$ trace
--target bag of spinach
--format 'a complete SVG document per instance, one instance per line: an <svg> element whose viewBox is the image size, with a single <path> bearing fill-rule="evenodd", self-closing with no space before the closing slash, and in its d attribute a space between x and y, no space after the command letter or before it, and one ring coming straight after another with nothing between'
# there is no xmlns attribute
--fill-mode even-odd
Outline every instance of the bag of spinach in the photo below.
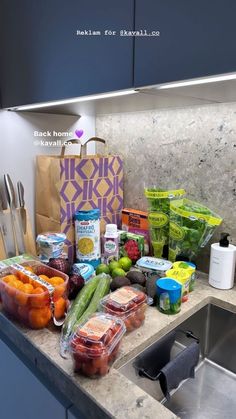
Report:
<svg viewBox="0 0 236 419"><path fill-rule="evenodd" d="M175 261L177 256L191 260L195 259L201 248L205 247L212 236L217 226L221 225L222 218L206 207L188 199L182 199L171 202L170 209L170 220L169 243L169 254L168 259L173 262Z"/></svg>
<svg viewBox="0 0 236 419"><path fill-rule="evenodd" d="M148 202L148 219L149 223L150 239L152 244L153 252L154 256L158 258L163 257L168 257L169 228L169 223L170 203L172 200L181 198L185 195L185 190L181 189L177 190L166 190L154 187L145 188L144 192Z"/></svg>

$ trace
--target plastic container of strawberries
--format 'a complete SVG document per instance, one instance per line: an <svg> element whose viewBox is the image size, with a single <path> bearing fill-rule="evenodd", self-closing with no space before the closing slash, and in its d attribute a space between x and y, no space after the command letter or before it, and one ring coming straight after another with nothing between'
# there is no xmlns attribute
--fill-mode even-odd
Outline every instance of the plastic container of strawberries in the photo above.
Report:
<svg viewBox="0 0 236 419"><path fill-rule="evenodd" d="M117 317L102 313L96 313L90 317L79 326L72 336L70 343L70 349L74 362L74 371L92 378L100 377L106 375L109 371L110 367L117 357L121 341L122 338L125 332L125 326L123 321Z"/></svg>
<svg viewBox="0 0 236 419"><path fill-rule="evenodd" d="M127 333L135 329L140 327L143 323L145 319L145 313L147 306L147 295L143 292L129 286L125 286L111 293L102 299L100 304L102 311L111 315L116 316L120 318L124 321L126 327Z"/></svg>
<svg viewBox="0 0 236 419"><path fill-rule="evenodd" d="M33 329L39 329L47 327L53 315L58 320L64 317L68 302L67 297L67 292L68 276L65 274L47 266L36 260L33 259L21 264L25 269L43 279L49 284L53 286L54 290L51 297L47 288L33 280L26 274L17 269L12 265L1 271L0 278L0 291L3 309L17 320L27 326ZM52 312L50 301L52 300L54 304L54 311Z"/></svg>

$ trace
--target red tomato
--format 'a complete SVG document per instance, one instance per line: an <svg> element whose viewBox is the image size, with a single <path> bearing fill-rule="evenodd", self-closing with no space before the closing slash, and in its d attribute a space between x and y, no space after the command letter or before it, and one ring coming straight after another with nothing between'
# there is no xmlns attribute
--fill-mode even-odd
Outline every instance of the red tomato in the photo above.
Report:
<svg viewBox="0 0 236 419"><path fill-rule="evenodd" d="M99 368L98 373L101 377L102 376L106 375L109 371L109 367L108 362L106 365L105 363Z"/></svg>
<svg viewBox="0 0 236 419"><path fill-rule="evenodd" d="M91 352L94 356L98 356L101 355L104 349L104 346L98 343L95 343L92 345Z"/></svg>
<svg viewBox="0 0 236 419"><path fill-rule="evenodd" d="M133 330L132 319L131 320L129 316L128 318L124 320L125 322L125 324L127 332L129 332Z"/></svg>
<svg viewBox="0 0 236 419"><path fill-rule="evenodd" d="M133 328L139 328L141 326L142 322L138 317L134 318L133 317L132 322Z"/></svg>
<svg viewBox="0 0 236 419"><path fill-rule="evenodd" d="M80 371L82 367L82 362L80 360L76 360L75 363L75 364L74 368L75 372L80 372Z"/></svg>
<svg viewBox="0 0 236 419"><path fill-rule="evenodd" d="M107 367L108 363L108 355L104 355L98 358L96 358L92 360L94 367L99 368L97 369L101 368L104 368L104 366Z"/></svg>
<svg viewBox="0 0 236 419"><path fill-rule="evenodd" d="M89 377L96 375L96 374L98 370L96 366L95 367L91 361L90 361L86 363L83 363L82 366L82 370L83 374Z"/></svg>
<svg viewBox="0 0 236 419"><path fill-rule="evenodd" d="M104 339L104 344L105 346L109 345L109 344L113 337L115 328L113 329L108 330L108 331L105 336Z"/></svg>

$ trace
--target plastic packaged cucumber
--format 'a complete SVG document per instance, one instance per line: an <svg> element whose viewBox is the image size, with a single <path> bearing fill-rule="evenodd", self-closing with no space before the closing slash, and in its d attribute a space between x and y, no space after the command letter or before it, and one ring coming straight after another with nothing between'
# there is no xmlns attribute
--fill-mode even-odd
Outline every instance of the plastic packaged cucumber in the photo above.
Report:
<svg viewBox="0 0 236 419"><path fill-rule="evenodd" d="M201 249L201 248L205 247L214 233L216 228L221 224L222 218L206 207L188 199L182 199L171 202L170 207L170 221L169 244L169 253L168 257L173 263L176 259L176 257L185 259L194 260Z"/></svg>

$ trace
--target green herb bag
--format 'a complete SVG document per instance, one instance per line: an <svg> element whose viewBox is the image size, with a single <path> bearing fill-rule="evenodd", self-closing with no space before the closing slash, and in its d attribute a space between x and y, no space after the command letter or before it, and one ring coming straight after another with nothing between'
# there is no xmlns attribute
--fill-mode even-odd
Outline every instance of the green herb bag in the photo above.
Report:
<svg viewBox="0 0 236 419"><path fill-rule="evenodd" d="M169 228L169 224L170 202L175 199L178 199L183 197L185 193L185 189L173 190L164 190L157 188L153 187L151 188L145 188L145 195L148 201L148 216L150 235L150 239L152 244L153 252L155 257L168 257Z"/></svg>
<svg viewBox="0 0 236 419"><path fill-rule="evenodd" d="M168 259L174 262L179 254L184 258L191 260L195 259L201 248L205 247L212 236L217 226L221 225L222 219L208 208L196 202L186 199L181 199L170 203L170 220L169 243L169 254Z"/></svg>

